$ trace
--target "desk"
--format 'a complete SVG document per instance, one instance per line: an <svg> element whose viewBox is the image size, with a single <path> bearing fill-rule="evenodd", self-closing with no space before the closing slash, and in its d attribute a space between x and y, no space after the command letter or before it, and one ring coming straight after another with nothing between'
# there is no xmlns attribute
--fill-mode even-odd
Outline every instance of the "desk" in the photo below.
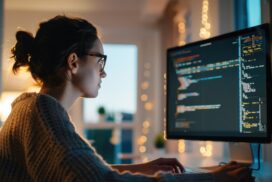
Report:
<svg viewBox="0 0 272 182"><path fill-rule="evenodd" d="M191 168L202 167L213 166L217 165L221 162L225 162L230 160L222 157L204 157L199 155L191 154L183 153L185 154L166 154L168 153L161 154L155 153L151 153L149 154L145 154L144 158L145 156L149 160L151 160L162 157L165 158L176 158L186 167L193 167ZM271 161L269 162L261 162L261 169L258 171L254 171L252 175L256 177L256 182L272 182L272 163Z"/></svg>

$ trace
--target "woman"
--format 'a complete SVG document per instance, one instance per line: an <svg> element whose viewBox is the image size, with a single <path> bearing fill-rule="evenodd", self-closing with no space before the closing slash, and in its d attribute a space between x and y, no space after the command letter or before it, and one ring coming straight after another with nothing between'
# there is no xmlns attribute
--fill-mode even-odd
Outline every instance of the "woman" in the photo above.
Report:
<svg viewBox="0 0 272 182"><path fill-rule="evenodd" d="M105 70L106 57L95 27L85 20L78 18L71 18L64 16L58 16L48 21L41 23L35 37L24 31L17 31L16 36L17 42L12 52L15 61L13 68L14 74L21 67L27 67L34 79L43 85L39 93L25 93L16 98L12 105L12 111L0 132L0 181L80 181L139 181L143 182L156 181L180 181L184 180L193 181L218 181L230 180L235 181L250 177L249 171L233 163L219 168L210 174L179 174L183 169L182 165L175 159L158 159L147 163L130 165L108 165L103 160L75 131L69 119L67 112L76 99L80 97L93 98L97 96L103 79L106 75ZM155 173L159 171L164 171L170 173Z"/></svg>

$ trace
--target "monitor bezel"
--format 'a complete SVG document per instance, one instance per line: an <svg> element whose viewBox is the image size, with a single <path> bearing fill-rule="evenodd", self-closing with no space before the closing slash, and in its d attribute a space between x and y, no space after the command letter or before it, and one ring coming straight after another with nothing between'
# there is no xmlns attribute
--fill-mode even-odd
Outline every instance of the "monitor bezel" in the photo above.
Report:
<svg viewBox="0 0 272 182"><path fill-rule="evenodd" d="M216 141L242 142L259 143L270 143L271 141L272 118L271 103L272 105L271 98L272 85L271 78L271 57L270 32L270 28L268 23L264 24L253 27L224 34L214 37L207 39L194 42L188 44L167 49L167 76L166 80L169 84L169 68L171 65L170 52L178 50L185 49L189 47L207 43L213 41L223 39L230 37L237 36L243 34L252 32L258 29L263 29L266 33L266 52L268 53L266 56L266 75L267 87L266 91L267 95L267 131L266 136L262 137L252 137L220 136L193 136L187 135L183 136L174 134L169 131L168 118L169 118L168 109L169 102L168 95L169 86L167 83L166 100L166 139L183 139L187 140Z"/></svg>

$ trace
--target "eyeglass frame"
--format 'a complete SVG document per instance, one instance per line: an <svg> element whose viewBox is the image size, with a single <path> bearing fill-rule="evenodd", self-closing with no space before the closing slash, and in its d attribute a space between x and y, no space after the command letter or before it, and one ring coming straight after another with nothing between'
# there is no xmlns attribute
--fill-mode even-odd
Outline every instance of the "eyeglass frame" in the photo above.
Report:
<svg viewBox="0 0 272 182"><path fill-rule="evenodd" d="M100 72L103 72L106 64L107 56L108 55L104 55L99 53L87 53L86 55L90 56L94 56L100 58L97 62L98 63L102 61L103 61L104 64L103 64L101 69Z"/></svg>

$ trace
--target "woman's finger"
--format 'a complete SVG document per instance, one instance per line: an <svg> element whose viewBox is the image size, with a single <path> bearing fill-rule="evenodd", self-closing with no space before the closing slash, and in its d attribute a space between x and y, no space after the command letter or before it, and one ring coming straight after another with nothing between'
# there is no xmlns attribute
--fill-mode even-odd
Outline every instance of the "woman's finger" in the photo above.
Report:
<svg viewBox="0 0 272 182"><path fill-rule="evenodd" d="M177 173L180 173L185 171L185 170L182 164L175 158L171 159L173 160L174 164L175 165L177 169Z"/></svg>
<svg viewBox="0 0 272 182"><path fill-rule="evenodd" d="M156 171L172 172L171 173L175 172L174 171L174 168L172 166L164 165L157 165L153 167L157 170Z"/></svg>
<svg viewBox="0 0 272 182"><path fill-rule="evenodd" d="M161 158L160 161L161 164L165 165L169 165L173 166L174 170L175 168L175 173L179 173L184 172L185 169L184 168L180 162L175 158Z"/></svg>

